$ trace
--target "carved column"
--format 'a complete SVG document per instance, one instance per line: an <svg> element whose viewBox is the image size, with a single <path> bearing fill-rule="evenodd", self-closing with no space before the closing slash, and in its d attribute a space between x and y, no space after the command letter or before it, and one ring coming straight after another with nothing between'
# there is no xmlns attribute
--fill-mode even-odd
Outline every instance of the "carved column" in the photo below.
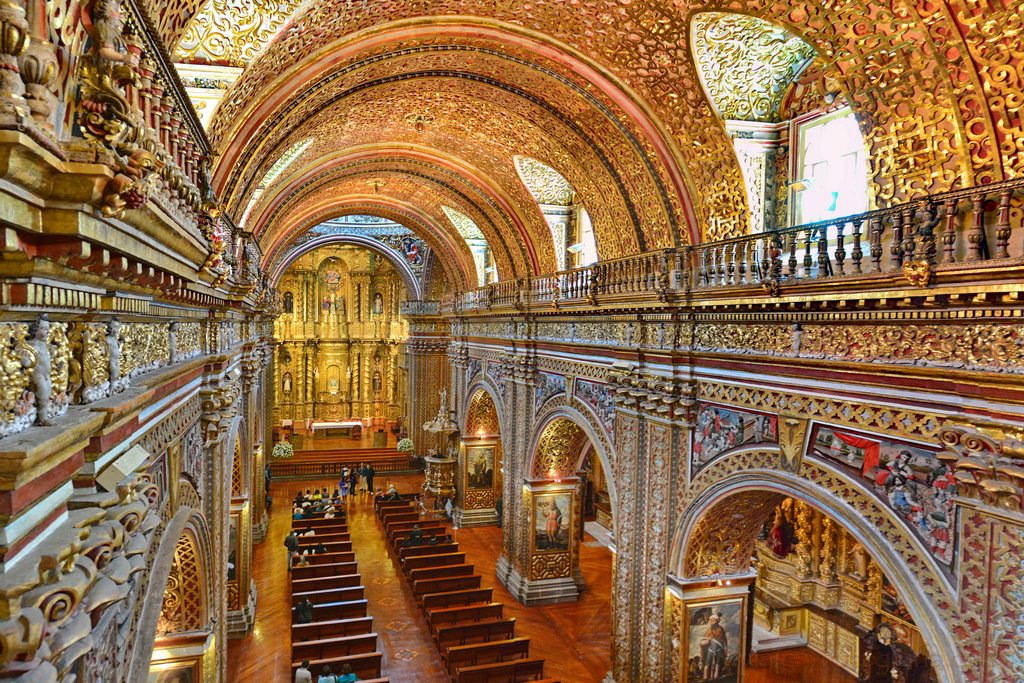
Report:
<svg viewBox="0 0 1024 683"><path fill-rule="evenodd" d="M258 442L254 446L254 458L251 485L252 537L255 544L264 540L268 523L265 500L267 494L265 472L273 445L273 423L272 416L275 386L271 361L273 354L272 347L266 341L259 348L258 388L254 404L256 424L251 430Z"/></svg>
<svg viewBox="0 0 1024 683"><path fill-rule="evenodd" d="M407 414L409 434L417 454L424 455L432 448L442 448L439 435L423 431L423 424L437 415L440 399L439 392L448 387L450 378L447 353L448 344L447 325L441 318L418 316L410 319L410 335L406 345L408 355L409 383ZM453 405L449 397L449 409Z"/></svg>
<svg viewBox="0 0 1024 683"><path fill-rule="evenodd" d="M211 637L215 640L216 680L227 680L226 660L227 616L227 572L230 507L222 503L231 499L231 467L232 457L227 440L229 429L238 409L238 400L240 372L237 367L230 367L228 360L223 358L214 363L200 390L202 411L201 420L204 451L210 465L207 469L207 490L212 493L203 502L212 538L211 558L212 564L211 606L213 614L220 617L211 628Z"/></svg>
<svg viewBox="0 0 1024 683"><path fill-rule="evenodd" d="M664 681L669 674L670 663L665 600L672 529L680 510L673 507L672 501L678 500L680 483L685 480L685 460L693 403L691 385L660 378L645 378L636 374L612 376L616 392L616 478L619 515L616 521L616 551L613 584L613 674L616 681Z"/></svg>

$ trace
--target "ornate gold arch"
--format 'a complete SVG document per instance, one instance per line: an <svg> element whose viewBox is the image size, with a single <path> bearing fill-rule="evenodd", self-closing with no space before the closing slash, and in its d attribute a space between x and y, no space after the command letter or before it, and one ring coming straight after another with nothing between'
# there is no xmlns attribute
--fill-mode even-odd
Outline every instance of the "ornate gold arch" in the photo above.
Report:
<svg viewBox="0 0 1024 683"><path fill-rule="evenodd" d="M178 539L164 592L164 596L157 628L158 634L178 633L201 630L209 623L209 604L207 579L203 559L195 533L191 528L187 528Z"/></svg>
<svg viewBox="0 0 1024 683"><path fill-rule="evenodd" d="M466 409L465 428L463 433L471 437L480 436L499 436L501 432L498 411L492 396L486 389L480 387L475 390L471 396Z"/></svg>

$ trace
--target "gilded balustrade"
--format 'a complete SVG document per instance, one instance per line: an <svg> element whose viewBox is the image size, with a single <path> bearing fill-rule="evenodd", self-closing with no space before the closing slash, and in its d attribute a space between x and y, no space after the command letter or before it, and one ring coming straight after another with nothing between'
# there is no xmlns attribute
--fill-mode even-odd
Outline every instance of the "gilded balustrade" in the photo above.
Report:
<svg viewBox="0 0 1024 683"><path fill-rule="evenodd" d="M715 292L754 287L773 297L784 287L828 281L845 281L850 288L865 289L891 283L893 276L913 287L926 287L940 274L951 281L992 276L994 269L1020 264L1024 256L1024 178L934 195L911 203L825 221L704 244L635 255L549 275L495 283L467 293L442 298L439 309L445 313L477 310L610 303L623 299L683 303Z"/></svg>

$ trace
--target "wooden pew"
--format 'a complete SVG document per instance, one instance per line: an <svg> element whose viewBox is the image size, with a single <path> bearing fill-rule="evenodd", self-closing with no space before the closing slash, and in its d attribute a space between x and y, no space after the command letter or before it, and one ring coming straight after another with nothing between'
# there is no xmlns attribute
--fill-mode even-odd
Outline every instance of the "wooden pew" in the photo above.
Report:
<svg viewBox="0 0 1024 683"><path fill-rule="evenodd" d="M357 600L314 605L312 611L313 617L310 623L355 618L366 616L367 602L366 598ZM295 612L293 608L292 615L292 624L296 625L295 616Z"/></svg>
<svg viewBox="0 0 1024 683"><path fill-rule="evenodd" d="M422 568L461 564L465 562L466 553L462 552L440 554L422 555L407 558L401 562L403 571L407 574L413 570Z"/></svg>
<svg viewBox="0 0 1024 683"><path fill-rule="evenodd" d="M376 652L378 637L377 633L364 634L329 638L293 643L292 650L292 659L300 661L306 659L312 660Z"/></svg>
<svg viewBox="0 0 1024 683"><path fill-rule="evenodd" d="M483 621L489 621L503 618L503 603L492 602L484 604L432 609L427 614L427 624L433 634L440 628Z"/></svg>
<svg viewBox="0 0 1024 683"><path fill-rule="evenodd" d="M471 589L480 588L481 578L480 575L449 577L419 580L412 583L413 598L421 601L425 595L433 593L443 593Z"/></svg>
<svg viewBox="0 0 1024 683"><path fill-rule="evenodd" d="M333 588L324 589L300 593L292 592L292 605L296 605L305 598L309 599L315 604L321 604L343 602L364 599L365 587L361 586Z"/></svg>
<svg viewBox="0 0 1024 683"><path fill-rule="evenodd" d="M458 544L453 542L443 544L400 547L398 551L399 558L403 559L415 556L429 555L449 553L458 551Z"/></svg>
<svg viewBox="0 0 1024 683"><path fill-rule="evenodd" d="M524 681L536 681L540 683L539 677L543 676L544 660L539 658L525 658L507 662L461 667L453 680L457 683L504 683ZM551 683L559 683L553 679L542 679Z"/></svg>
<svg viewBox="0 0 1024 683"><path fill-rule="evenodd" d="M422 606L426 613L430 610L492 602L492 588L476 588L478 589L459 590L423 595Z"/></svg>
<svg viewBox="0 0 1024 683"><path fill-rule="evenodd" d="M421 510L420 506L416 503L412 501L403 501L399 502L394 502L383 504L376 508L378 516L381 520L385 520L390 515Z"/></svg>
<svg viewBox="0 0 1024 683"><path fill-rule="evenodd" d="M314 554L309 554L302 556L306 558L310 565L317 565L339 563L355 562L354 552L338 552L336 553ZM293 570L296 568L294 564L298 562L298 555L293 561Z"/></svg>
<svg viewBox="0 0 1024 683"><path fill-rule="evenodd" d="M297 532L301 531L308 527L312 528L315 532L320 533L320 529L335 529L339 533L349 532L347 521L343 518L322 519L306 518L307 519L295 520L293 518L291 528Z"/></svg>
<svg viewBox="0 0 1024 683"><path fill-rule="evenodd" d="M332 542L346 542L351 541L351 534L347 532L339 533L322 534L318 533L312 536L297 537L301 545L314 545L319 542L327 543Z"/></svg>
<svg viewBox="0 0 1024 683"><path fill-rule="evenodd" d="M430 545L427 542L432 535L437 535L439 538L444 536L448 532L448 528L440 524L432 523L418 524L423 535L423 541L420 545ZM414 525L404 529L397 529L389 531L388 536L390 542L393 548L400 548L403 540L412 534Z"/></svg>
<svg viewBox="0 0 1024 683"><path fill-rule="evenodd" d="M414 585L418 582L427 579L437 579L449 577L459 577L473 575L474 565L470 564L459 564L457 565L452 565L433 567L427 567L416 569L410 572L409 577L409 581Z"/></svg>
<svg viewBox="0 0 1024 683"><path fill-rule="evenodd" d="M303 624L296 624L292 626L292 642L294 643L311 640L371 633L373 624L373 616L361 617Z"/></svg>
<svg viewBox="0 0 1024 683"><path fill-rule="evenodd" d="M421 518L419 511L414 511L410 512L403 512L387 516L384 520L384 525L386 529L391 529L393 524L394 525L407 522L419 522Z"/></svg>
<svg viewBox="0 0 1024 683"><path fill-rule="evenodd" d="M310 660L310 671L314 673L314 683L316 682L324 665L330 666L335 675L339 672L343 664L347 663L351 665L354 673L359 677L360 683L369 683L366 679L389 681L380 677L381 662L383 656L381 652L370 653L328 658L315 660ZM294 680L295 672L301 664L301 660L292 664L292 680Z"/></svg>
<svg viewBox="0 0 1024 683"><path fill-rule="evenodd" d="M449 673L453 678L460 669L474 666L527 658L529 654L530 638L520 637L505 640L483 643L450 647L447 652L447 665Z"/></svg>
<svg viewBox="0 0 1024 683"><path fill-rule="evenodd" d="M412 502L417 502L421 495L418 491L414 493L400 493L401 499L396 501L386 499L386 496L375 496L374 501L374 508L380 515L380 511L385 508L406 505Z"/></svg>
<svg viewBox="0 0 1024 683"><path fill-rule="evenodd" d="M435 634L435 642L443 658L450 647L475 643L512 639L515 635L515 618L509 618L499 620L442 627Z"/></svg>
<svg viewBox="0 0 1024 683"><path fill-rule="evenodd" d="M314 578L326 577L347 574L354 574L358 572L357 562L340 562L338 563L314 564L304 567L293 567L292 576L292 581Z"/></svg>
<svg viewBox="0 0 1024 683"><path fill-rule="evenodd" d="M327 549L327 554L339 552L347 552L352 551L352 542L349 540L345 541L341 541L325 542L324 545ZM304 550L309 549L312 554L313 547L314 549L321 540L316 537L307 537L307 542L304 544L300 543L300 554Z"/></svg>
<svg viewBox="0 0 1024 683"><path fill-rule="evenodd" d="M362 585L362 576L358 573L298 579L293 578L291 585L291 589L293 593L302 593L333 588L353 587Z"/></svg>

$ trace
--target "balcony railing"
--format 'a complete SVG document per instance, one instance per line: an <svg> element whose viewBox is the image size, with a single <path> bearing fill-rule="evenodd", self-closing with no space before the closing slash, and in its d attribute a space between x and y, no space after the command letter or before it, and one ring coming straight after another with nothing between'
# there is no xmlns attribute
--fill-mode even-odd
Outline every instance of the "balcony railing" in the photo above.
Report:
<svg viewBox="0 0 1024 683"><path fill-rule="evenodd" d="M939 275L965 275L973 271L1024 262L1024 178L939 194L893 207L835 219L699 245L645 253L544 276L501 282L441 300L442 313L513 307L593 305L625 298L663 302L698 293L757 287L777 296L784 287L800 283L861 279L868 288L873 280L888 282L894 277L901 277L911 286L925 286Z"/></svg>

